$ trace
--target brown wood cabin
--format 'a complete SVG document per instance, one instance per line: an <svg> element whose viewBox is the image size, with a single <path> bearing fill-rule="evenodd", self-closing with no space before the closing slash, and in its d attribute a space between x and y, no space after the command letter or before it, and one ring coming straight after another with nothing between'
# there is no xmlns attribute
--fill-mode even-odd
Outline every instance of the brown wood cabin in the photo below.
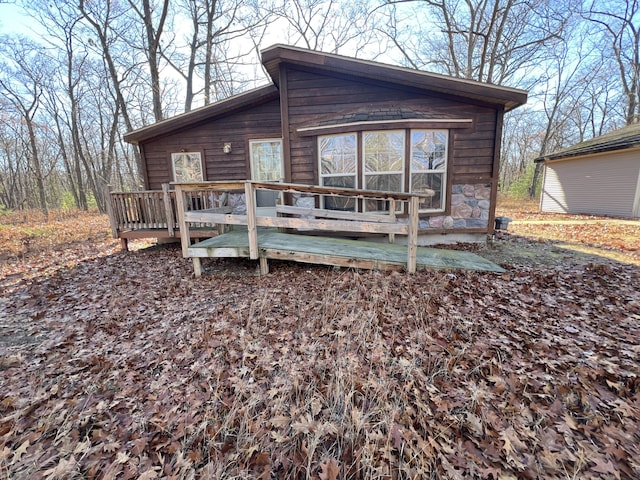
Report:
<svg viewBox="0 0 640 480"><path fill-rule="evenodd" d="M493 232L499 170L500 146L504 113L525 103L528 94L524 91L283 45L275 45L262 51L262 62L272 80L270 84L128 133L124 140L139 146L142 157L145 188L156 192L169 182L250 180L400 192L432 192L432 196L420 202L420 244L483 239ZM390 204L379 200L322 197L314 200L316 208L364 212L384 212ZM274 205L275 196L266 194L257 198L258 207L268 208ZM303 196L288 200L304 204ZM236 206L243 202L240 196L234 200Z"/></svg>

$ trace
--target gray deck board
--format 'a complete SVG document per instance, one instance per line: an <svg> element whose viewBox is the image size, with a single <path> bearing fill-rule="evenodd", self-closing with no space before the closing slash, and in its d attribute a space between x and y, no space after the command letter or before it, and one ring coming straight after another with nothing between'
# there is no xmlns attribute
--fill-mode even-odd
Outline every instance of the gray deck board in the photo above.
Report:
<svg viewBox="0 0 640 480"><path fill-rule="evenodd" d="M339 265L350 259L370 263L372 268L403 267L407 261L407 246L401 245L328 237L280 233L274 230L258 230L258 243L261 255L270 258L288 258L295 261L306 261L300 258L316 259L317 263L332 264L333 257L340 261ZM464 251L419 247L417 254L417 268L460 269L495 272L505 272L501 267L473 253ZM196 257L248 257L248 239L246 231L232 231L194 244L190 248L190 252Z"/></svg>

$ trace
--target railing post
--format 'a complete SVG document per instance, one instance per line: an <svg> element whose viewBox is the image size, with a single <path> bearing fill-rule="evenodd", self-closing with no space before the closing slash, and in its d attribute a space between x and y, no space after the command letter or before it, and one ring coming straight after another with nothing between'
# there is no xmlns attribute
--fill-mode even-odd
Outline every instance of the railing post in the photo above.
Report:
<svg viewBox="0 0 640 480"><path fill-rule="evenodd" d="M419 197L415 196L412 196L409 203L409 225L408 246L407 273L415 273L417 266L417 242L419 223L419 217L418 213L419 209Z"/></svg>
<svg viewBox="0 0 640 480"><path fill-rule="evenodd" d="M247 224L249 247L250 259L259 259L256 219L255 188L253 184L248 180L245 184L245 201L247 213Z"/></svg>
<svg viewBox="0 0 640 480"><path fill-rule="evenodd" d="M178 224L180 232L182 250L183 258L188 258L188 249L190 245L190 240L189 227L185 219L185 211L186 211L184 199L184 193L180 184L175 185L176 207L178 218Z"/></svg>
<svg viewBox="0 0 640 480"><path fill-rule="evenodd" d="M110 223L113 238L118 238L119 235L118 230L118 222L116 218L112 203L111 197L112 185L105 185L103 191L106 208Z"/></svg>
<svg viewBox="0 0 640 480"><path fill-rule="evenodd" d="M170 237L175 237L174 227L175 223L169 190L171 186L167 183L163 183L162 186L165 214L167 225L168 232Z"/></svg>
<svg viewBox="0 0 640 480"><path fill-rule="evenodd" d="M394 224L397 220L396 219L396 200L392 198L390 199L389 200L389 212L390 210L389 216L394 222ZM388 240L390 244L394 244L395 242L395 234L391 233L388 236Z"/></svg>

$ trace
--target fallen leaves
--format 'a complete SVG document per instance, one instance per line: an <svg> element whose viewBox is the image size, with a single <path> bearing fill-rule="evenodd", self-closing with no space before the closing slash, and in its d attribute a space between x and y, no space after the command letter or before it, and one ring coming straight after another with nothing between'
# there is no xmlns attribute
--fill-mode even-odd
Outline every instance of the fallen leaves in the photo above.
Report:
<svg viewBox="0 0 640 480"><path fill-rule="evenodd" d="M193 280L189 261L182 259L178 248L152 248L124 254L91 242L70 246L62 262L39 263L39 256L16 259L0 297L0 361L0 470L11 478L318 478L325 480L368 478L637 478L640 474L640 400L639 359L640 270L634 266L597 260L561 266L526 264L510 267L504 275L424 271L414 275L353 271L273 262L271 275L259 278L251 261L205 261L206 276Z"/></svg>

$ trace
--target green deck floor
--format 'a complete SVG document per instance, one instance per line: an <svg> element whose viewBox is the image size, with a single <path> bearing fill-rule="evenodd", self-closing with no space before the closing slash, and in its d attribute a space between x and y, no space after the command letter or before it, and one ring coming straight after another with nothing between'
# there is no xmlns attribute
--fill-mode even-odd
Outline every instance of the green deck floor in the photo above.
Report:
<svg viewBox="0 0 640 480"><path fill-rule="evenodd" d="M369 262L373 268L403 267L407 261L407 246L358 240L280 233L274 230L260 230L258 232L258 244L262 255L268 258L290 259L296 261L304 261L305 254L319 261L310 263L334 264L332 258L343 263L350 260ZM505 272L501 267L471 252L443 249L419 247L417 253L417 268L458 269L495 272ZM232 231L195 244L190 247L190 255L198 257L249 257L248 238L246 231Z"/></svg>

